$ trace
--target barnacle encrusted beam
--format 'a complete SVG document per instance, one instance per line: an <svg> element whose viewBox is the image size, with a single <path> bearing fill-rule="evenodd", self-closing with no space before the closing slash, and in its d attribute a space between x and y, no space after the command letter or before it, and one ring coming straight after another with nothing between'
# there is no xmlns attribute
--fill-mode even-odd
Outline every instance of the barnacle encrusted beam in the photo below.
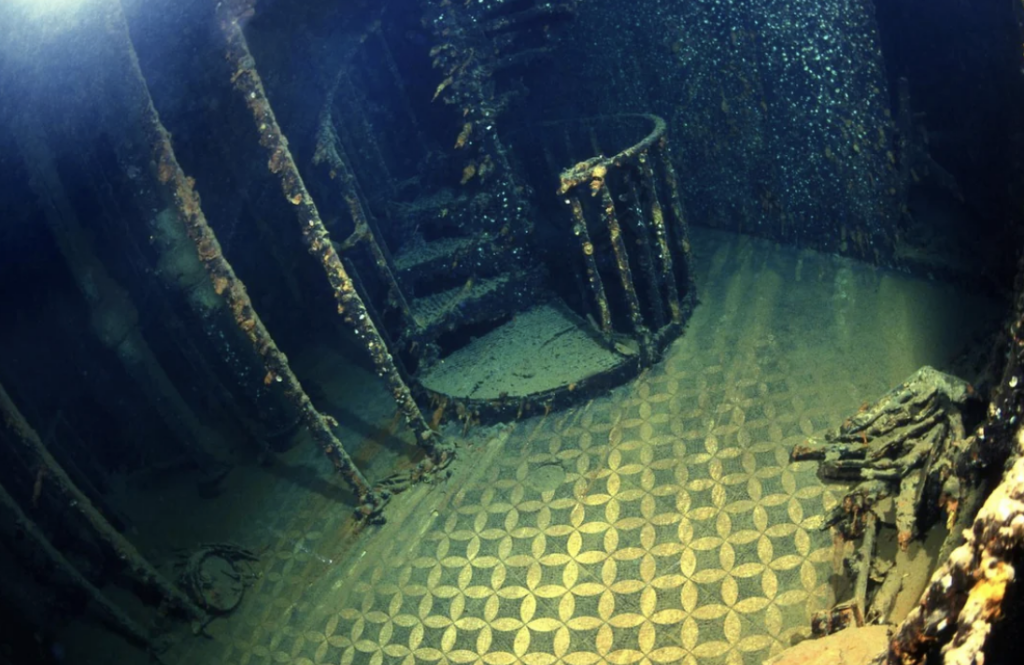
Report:
<svg viewBox="0 0 1024 665"><path fill-rule="evenodd" d="M668 144L667 136L663 134L657 139L657 152L663 167L663 179L669 194L670 208L674 222L672 229L678 243L682 261L682 269L686 270L685 282L686 286L686 293L690 294L694 293L694 284L692 275L690 271L691 261L691 247L689 239L688 225L686 221L676 173Z"/></svg>
<svg viewBox="0 0 1024 665"><path fill-rule="evenodd" d="M629 316L633 329L642 342L642 349L646 354L646 346L647 332L642 317L639 300L636 290L630 265L628 252L616 212L613 198L602 175L594 180L597 186L602 214L602 218L609 231L613 251L618 269L619 278L625 294Z"/></svg>
<svg viewBox="0 0 1024 665"><path fill-rule="evenodd" d="M4 543L12 544L15 553L31 561L46 560L47 574L52 581L77 588L89 600L92 610L97 613L101 620L130 641L150 651L154 646L149 634L122 610L114 604L73 565L50 541L35 522L27 516L14 498L0 484L0 532L5 533Z"/></svg>
<svg viewBox="0 0 1024 665"><path fill-rule="evenodd" d="M568 199L574 221L574 234L579 238L588 280L596 305L599 317L600 330L609 340L613 332L610 310L602 279L600 275L594 254L594 246L591 240L585 216L579 199L574 195Z"/></svg>
<svg viewBox="0 0 1024 665"><path fill-rule="evenodd" d="M620 283L628 320L643 354L648 355L655 336L669 324L682 325L685 308L692 303L694 288L689 269L689 244L676 177L667 151L666 124L662 118L648 114L624 114L613 119L644 120L651 128L640 141L610 156L604 154L593 125L589 128L590 149L597 154L560 172L558 194L564 196L573 216L573 232L580 238L591 288L595 296L602 319L602 330L607 333L610 315L606 310L608 303L597 273L594 246L584 234L587 230L581 199L593 198L602 224L607 230L617 275ZM631 236L627 245L616 206L616 198L625 202L626 209L635 213L624 218ZM635 263L647 285L645 293L638 293L629 251L636 251ZM673 219L667 220L659 196L659 188L668 195ZM564 135L568 154L573 155L572 142L567 131ZM658 183L655 173L657 158L664 181ZM588 122L610 120L614 118L591 118ZM641 304L642 294L645 298L646 311ZM645 313L650 315L651 321L645 321Z"/></svg>
<svg viewBox="0 0 1024 665"><path fill-rule="evenodd" d="M390 301L398 310L406 328L418 333L420 326L413 314L401 287L392 270L390 261L363 204L356 186L356 179L340 141L333 127L331 110L334 93L332 89L320 118L313 163L318 164L323 163L328 167L330 178L339 182L342 194L354 223L354 231L341 247L342 251L360 242L366 242L379 275L388 288Z"/></svg>
<svg viewBox="0 0 1024 665"><path fill-rule="evenodd" d="M153 151L153 166L158 189L183 225L212 281L216 293L224 297L239 327L253 346L266 368L266 381L282 383L287 398L293 402L307 427L337 471L353 485L361 503L359 511L365 516L377 516L386 498L372 490L331 429L337 422L316 409L253 306L244 284L236 275L232 266L224 256L217 238L207 221L191 179L185 175L176 157L169 133L162 123L152 101L147 84L142 75L120 4L112 0L109 5L110 36L121 41L125 70L124 83L129 102L140 114L141 129Z"/></svg>
<svg viewBox="0 0 1024 665"><path fill-rule="evenodd" d="M171 607L181 611L194 620L205 621L207 615L149 562L138 551L96 508L91 501L71 480L64 470L44 445L38 434L26 420L4 388L0 384L0 429L7 434L6 441L23 452L34 468L44 469L46 481L64 504L73 512L78 513L92 529L100 540L127 568L132 576L143 586L154 591Z"/></svg>
<svg viewBox="0 0 1024 665"><path fill-rule="evenodd" d="M641 182L642 188L651 217L651 225L657 245L657 250L662 278L665 285L671 320L679 324L682 320L682 311L679 300L678 287L675 277L673 260L664 218L664 213L657 192L657 188L649 155L643 154L640 159Z"/></svg>
<svg viewBox="0 0 1024 665"><path fill-rule="evenodd" d="M203 467L227 463L225 455L214 433L200 421L164 368L139 325L139 312L129 292L114 277L97 255L91 238L64 185L42 123L28 104L24 111L14 113L10 120L18 152L29 175L30 188L37 199L42 216L89 310L90 328L99 342L113 353L158 414L163 423L197 464Z"/></svg>
<svg viewBox="0 0 1024 665"><path fill-rule="evenodd" d="M268 168L280 181L284 195L294 207L305 245L310 254L318 259L328 279L340 313L364 343L379 375L385 379L398 406L421 445L435 464L444 464L454 453L453 447L439 439L427 424L385 343L375 325L332 243L315 203L306 187L267 97L239 21L253 12L251 0L225 0L217 5L218 20L225 39L227 58L234 70L232 77L233 85L243 96L252 114L263 147L268 155Z"/></svg>
<svg viewBox="0 0 1024 665"><path fill-rule="evenodd" d="M653 209L644 206L641 196L638 182L643 176L638 164L624 172L623 185L626 193L618 198L625 203L627 218L631 223L633 234L632 246L635 250L639 269L648 294L646 303L650 311L650 327L656 330L661 329L666 325L665 302L662 296L661 280L665 275L659 272L655 264L653 232ZM646 160L646 154L641 154L639 159Z"/></svg>

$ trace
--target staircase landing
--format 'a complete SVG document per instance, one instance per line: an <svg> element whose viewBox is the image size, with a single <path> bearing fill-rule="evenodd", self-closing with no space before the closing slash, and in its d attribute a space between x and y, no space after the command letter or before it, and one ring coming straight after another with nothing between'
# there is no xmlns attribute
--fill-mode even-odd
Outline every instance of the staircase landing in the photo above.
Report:
<svg viewBox="0 0 1024 665"><path fill-rule="evenodd" d="M525 396L567 386L590 376L610 369L626 361L630 357L606 349L594 335L592 330L576 316L553 304L543 304L516 315L513 319L477 339L443 359L421 376L420 381L428 389L457 398L490 399Z"/></svg>

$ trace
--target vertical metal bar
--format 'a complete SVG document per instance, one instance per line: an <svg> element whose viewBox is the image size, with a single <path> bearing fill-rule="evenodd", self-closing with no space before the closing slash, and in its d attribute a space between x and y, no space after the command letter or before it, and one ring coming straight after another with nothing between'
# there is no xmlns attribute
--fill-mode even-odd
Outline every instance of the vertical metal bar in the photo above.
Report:
<svg viewBox="0 0 1024 665"><path fill-rule="evenodd" d="M685 219L675 170L668 149L666 137L662 137L658 145L658 150L662 163L665 183L669 193L669 201L675 223L675 233L678 239L683 264L682 268L686 271L686 277L687 293L692 293L694 287L692 278L691 265L691 248L689 238L688 225Z"/></svg>
<svg viewBox="0 0 1024 665"><path fill-rule="evenodd" d="M415 132L419 147L424 155L429 151L427 143L413 108L401 74L383 30L381 22L377 22L373 32L375 32L382 50L386 66L392 78L393 83L398 92L401 105Z"/></svg>
<svg viewBox="0 0 1024 665"><path fill-rule="evenodd" d="M630 167L625 178L625 186L627 190L629 203L637 213L635 227L639 263L642 270L649 294L651 309L654 316L654 328L659 329L665 325L666 321L664 305L662 299L659 276L655 271L653 252L651 250L651 233L645 213L644 206L639 194L634 177L640 172ZM641 153L640 158L644 157L646 153Z"/></svg>
<svg viewBox="0 0 1024 665"><path fill-rule="evenodd" d="M621 282L625 295L631 323L634 331L640 339L642 346L646 343L647 331L644 325L639 303L629 262L628 252L621 232L621 228L615 211L614 202L606 182L601 179L596 186L601 199L602 219L608 228Z"/></svg>
<svg viewBox="0 0 1024 665"><path fill-rule="evenodd" d="M401 288L391 269L391 265L379 239L375 228L371 224L356 187L356 180L347 160L343 154L344 149L334 132L332 116L326 112L321 121L316 150L313 160L314 164L325 162L330 169L331 178L340 181L342 194L347 206L355 228L350 240L345 242L346 246L364 240L369 248L379 275L387 286L389 293L389 300L399 311L405 324L414 334L418 332L420 327L414 316Z"/></svg>
<svg viewBox="0 0 1024 665"><path fill-rule="evenodd" d="M672 322L679 323L682 319L682 313L679 302L678 289L674 272L672 255L665 226L663 210L657 194L657 184L649 161L650 156L647 152L640 156L639 161L641 172L641 181L651 218L650 223L654 233L657 246L662 278L666 288L667 298Z"/></svg>
<svg viewBox="0 0 1024 665"><path fill-rule="evenodd" d="M571 208L574 221L574 234L579 238L588 280L595 300L601 332L606 336L610 336L613 332L610 311L602 280L599 273L594 255L594 247L591 241L581 203L575 195L570 195L568 201Z"/></svg>
<svg viewBox="0 0 1024 665"><path fill-rule="evenodd" d="M161 573L119 532L108 521L95 507L86 495L73 483L64 470L48 451L35 431L25 419L4 388L0 384L0 431L6 431L8 444L23 450L37 469L45 470L45 477L59 494L63 504L81 515L101 540L131 572L134 577L145 587L154 590L173 607L180 609L193 619L203 621L207 618L207 614L194 603L176 586Z"/></svg>
<svg viewBox="0 0 1024 665"><path fill-rule="evenodd" d="M196 247L197 253L212 281L215 292L224 297L237 324L262 360L267 371L265 382L281 382L286 397L292 401L309 430L337 471L353 485L361 501L360 511L367 516L377 514L383 506L384 498L374 492L331 430L337 424L333 419L317 411L253 306L246 289L223 254L218 240L205 217L191 179L184 174L173 150L170 134L160 120L139 65L119 3L112 0L112 24L119 26L116 35L124 41L123 48L126 55L125 87L129 104L139 111L142 130L153 151L152 165L159 191L174 211Z"/></svg>
<svg viewBox="0 0 1024 665"><path fill-rule="evenodd" d="M8 545L17 553L22 553L29 565L39 565L40 553L50 569L57 571L59 581L78 588L94 607L102 619L125 637L150 651L154 646L151 636L124 611L112 602L69 561L51 542L34 521L29 518L10 494L0 484L0 519L4 525L1 529L10 529L11 533L5 533L5 542L9 538Z"/></svg>
<svg viewBox="0 0 1024 665"><path fill-rule="evenodd" d="M563 142L563 146L566 152L566 164L572 164L576 162L576 154L572 139L567 128L564 129L562 138Z"/></svg>
<svg viewBox="0 0 1024 665"><path fill-rule="evenodd" d="M261 146L267 151L269 170L279 178L285 198L293 205L307 250L318 259L327 277L337 303L338 311L363 341L379 375L385 379L398 406L421 446L435 464L444 463L454 455L454 448L439 440L426 422L409 389L398 371L393 358L377 329L332 243L314 202L306 187L273 112L238 20L248 7L245 0L238 2L225 0L218 5L218 18L225 40L228 60L234 70L232 78L235 87L243 96L259 133Z"/></svg>

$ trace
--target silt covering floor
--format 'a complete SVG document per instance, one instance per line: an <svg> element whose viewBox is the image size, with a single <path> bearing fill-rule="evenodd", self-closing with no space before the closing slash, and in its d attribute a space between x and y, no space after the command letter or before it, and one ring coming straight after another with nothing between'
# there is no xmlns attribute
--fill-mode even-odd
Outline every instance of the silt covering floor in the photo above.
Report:
<svg viewBox="0 0 1024 665"><path fill-rule="evenodd" d="M327 493L312 493L280 480L248 546L264 549L259 575L238 610L210 626L211 640L188 640L173 651L180 663L340 663L512 663L589 665L595 663L757 663L809 634L809 613L833 603L832 537L820 527L843 490L818 480L813 462L789 463L790 447L829 428L927 363L943 368L973 335L991 325L999 310L946 285L913 279L838 258L744 237L705 231L693 236L700 302L683 337L669 349L664 360L627 387L563 413L470 432L449 481L416 487L392 500L386 526L367 529L354 540L344 526L351 514Z"/></svg>

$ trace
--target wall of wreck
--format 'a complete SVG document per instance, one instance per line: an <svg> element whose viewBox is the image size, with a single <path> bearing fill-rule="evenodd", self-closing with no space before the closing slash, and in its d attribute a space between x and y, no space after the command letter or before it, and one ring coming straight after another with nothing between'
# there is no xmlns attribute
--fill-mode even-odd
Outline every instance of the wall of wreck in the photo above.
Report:
<svg viewBox="0 0 1024 665"><path fill-rule="evenodd" d="M892 253L897 206L896 168L887 88L871 0L752 0L746 3L712 0L679 3L672 0L587 0L541 85L532 87L531 107L522 111L535 119L644 111L658 113L668 120L689 216L693 223L740 231L884 262Z"/></svg>

